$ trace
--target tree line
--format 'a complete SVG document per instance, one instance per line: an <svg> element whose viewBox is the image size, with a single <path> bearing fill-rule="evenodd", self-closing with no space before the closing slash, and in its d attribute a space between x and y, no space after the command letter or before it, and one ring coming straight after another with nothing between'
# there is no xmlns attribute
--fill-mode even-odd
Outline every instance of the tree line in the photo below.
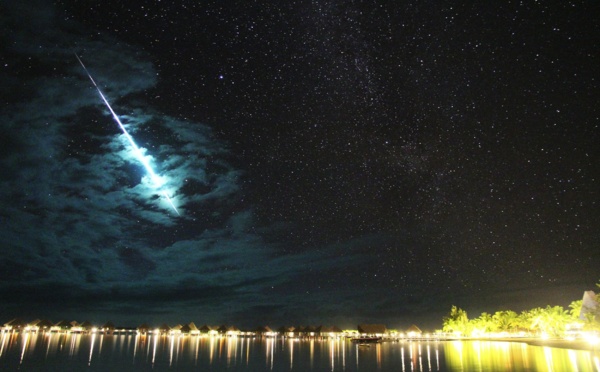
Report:
<svg viewBox="0 0 600 372"><path fill-rule="evenodd" d="M573 329L585 331L600 331L600 304L596 295L593 306L583 306L583 300L572 301L567 310L561 306L553 306L549 305L544 308L539 307L517 313L511 310L496 311L493 315L484 311L478 318L469 319L467 312L456 306L452 306L449 314L443 318L443 332L475 337L491 333L502 333L517 334L521 333L541 335L547 335L551 337L563 337L568 329ZM596 285L600 288L600 283Z"/></svg>

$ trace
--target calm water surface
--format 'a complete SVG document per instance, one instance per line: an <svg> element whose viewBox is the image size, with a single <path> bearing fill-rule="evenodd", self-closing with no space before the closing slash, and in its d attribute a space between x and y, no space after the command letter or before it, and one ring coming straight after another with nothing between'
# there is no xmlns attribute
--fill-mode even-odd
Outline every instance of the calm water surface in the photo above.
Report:
<svg viewBox="0 0 600 372"><path fill-rule="evenodd" d="M246 338L218 338L187 336L86 335L48 334L2 334L0 342L0 370L88 371L175 370L226 371L475 371L600 371L599 353L533 346L520 343L482 341L408 342L386 342L365 347L342 340L302 340Z"/></svg>

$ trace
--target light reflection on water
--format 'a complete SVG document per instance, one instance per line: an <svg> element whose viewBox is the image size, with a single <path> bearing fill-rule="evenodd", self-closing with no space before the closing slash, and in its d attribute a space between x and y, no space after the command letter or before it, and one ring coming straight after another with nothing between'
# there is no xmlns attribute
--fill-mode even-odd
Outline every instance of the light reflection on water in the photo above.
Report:
<svg viewBox="0 0 600 372"><path fill-rule="evenodd" d="M304 340L277 338L255 338L137 335L126 335L31 333L18 334L4 333L0 337L0 369L39 370L43 369L66 370L127 370L138 369L167 370L175 368L179 370L196 370L201 369L237 371L263 370L268 371L405 371L417 372L423 371L600 371L600 363L596 352L530 346L525 343L481 341L413 342L389 342L362 346L343 340Z"/></svg>

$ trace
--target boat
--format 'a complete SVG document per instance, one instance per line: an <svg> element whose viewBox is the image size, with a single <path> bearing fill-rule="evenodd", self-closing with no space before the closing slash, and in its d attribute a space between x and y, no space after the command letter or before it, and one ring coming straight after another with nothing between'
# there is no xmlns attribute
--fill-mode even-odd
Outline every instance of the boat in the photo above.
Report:
<svg viewBox="0 0 600 372"><path fill-rule="evenodd" d="M354 342L361 344L377 343L381 342L382 338L380 337L358 337L356 338L352 338L351 341Z"/></svg>

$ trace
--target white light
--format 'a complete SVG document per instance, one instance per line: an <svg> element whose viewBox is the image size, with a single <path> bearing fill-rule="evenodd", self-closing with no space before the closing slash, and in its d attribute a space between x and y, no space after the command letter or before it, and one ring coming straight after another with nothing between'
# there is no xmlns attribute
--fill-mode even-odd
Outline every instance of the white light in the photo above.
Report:
<svg viewBox="0 0 600 372"><path fill-rule="evenodd" d="M137 145L120 120L117 114L115 113L110 104L97 85L80 58L76 55L78 60L86 72L88 76L97 90L103 101L111 113L114 119L117 123L130 144L136 157L142 164L146 170L154 184L154 186L166 199L175 212L180 215L178 210L173 203L172 199L169 196L164 190L160 190L164 182L153 170L147 158L143 153L143 152Z"/></svg>

